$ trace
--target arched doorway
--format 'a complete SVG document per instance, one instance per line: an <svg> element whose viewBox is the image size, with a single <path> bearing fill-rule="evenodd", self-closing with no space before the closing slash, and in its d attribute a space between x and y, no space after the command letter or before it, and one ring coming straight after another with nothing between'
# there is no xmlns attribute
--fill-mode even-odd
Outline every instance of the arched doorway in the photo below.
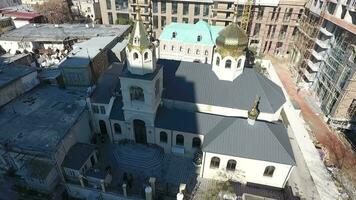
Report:
<svg viewBox="0 0 356 200"><path fill-rule="evenodd" d="M105 121L101 120L99 120L99 125L101 134L105 135L104 134L106 135L107 134L107 130Z"/></svg>
<svg viewBox="0 0 356 200"><path fill-rule="evenodd" d="M146 144L147 142L146 130L145 123L144 121L136 119L136 120L132 121L134 122L134 127L135 139L136 143Z"/></svg>

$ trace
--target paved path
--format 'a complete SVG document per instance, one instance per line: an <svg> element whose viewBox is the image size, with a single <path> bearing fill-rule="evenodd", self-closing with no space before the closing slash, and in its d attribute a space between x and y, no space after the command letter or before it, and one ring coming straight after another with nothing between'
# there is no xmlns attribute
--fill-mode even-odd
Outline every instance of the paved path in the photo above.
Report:
<svg viewBox="0 0 356 200"><path fill-rule="evenodd" d="M300 187L307 191L308 198L318 198L317 195L313 195L313 190L309 191L308 185L313 184L308 181L308 174L304 174L303 171L309 171L310 174L315 186L321 200L334 200L339 199L339 193L331 177L320 158L318 152L314 146L308 132L306 131L303 120L299 117L290 100L293 100L298 103L303 115L305 120L311 125L312 130L320 134L331 133L318 116L316 115L301 96L297 92L290 74L289 74L286 63L284 65L279 63L274 62L276 72L273 68L269 68L268 71L272 79L278 84L284 86L283 90L287 97L288 96L286 105L283 107L291 126L289 128L293 130L295 139L300 149L301 155L296 154L297 165L300 159L304 158L305 162L307 168L303 168L303 163L297 167L296 172L301 173L294 177L294 181L299 184ZM307 182L303 182L303 177ZM296 150L295 144L293 150ZM291 140L293 145L293 140ZM274 61L276 60L270 59ZM297 157L301 156L301 158Z"/></svg>

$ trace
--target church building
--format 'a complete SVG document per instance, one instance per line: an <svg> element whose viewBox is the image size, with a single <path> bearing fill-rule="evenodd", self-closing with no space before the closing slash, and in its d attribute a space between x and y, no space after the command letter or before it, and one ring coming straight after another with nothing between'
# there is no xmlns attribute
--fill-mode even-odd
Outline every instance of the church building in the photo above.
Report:
<svg viewBox="0 0 356 200"><path fill-rule="evenodd" d="M233 176L235 172L246 182L280 188L284 187L295 165L295 161L286 128L280 118L281 111L286 99L280 87L263 75L251 68L245 67L245 50L248 44L248 37L235 21L218 32L211 54L206 62L176 61L180 59L167 59L157 58L158 43L151 42L141 18L138 13L126 50L127 60L122 64L113 64L109 70L105 73L92 94L88 99L93 127L97 133L107 134L112 143L118 143L123 140L129 140L141 144L156 145L160 147L168 154L172 153L177 155L194 157L200 151L200 178L219 179L222 172Z"/></svg>

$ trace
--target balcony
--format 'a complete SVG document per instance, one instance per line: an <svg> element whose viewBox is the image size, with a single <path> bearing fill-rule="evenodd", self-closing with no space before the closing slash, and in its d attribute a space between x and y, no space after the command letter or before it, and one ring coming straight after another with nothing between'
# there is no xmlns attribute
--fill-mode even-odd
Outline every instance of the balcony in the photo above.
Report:
<svg viewBox="0 0 356 200"><path fill-rule="evenodd" d="M318 52L314 50L311 51L311 52L314 57L315 58L319 61L320 61L324 60L325 56L325 52L324 54L325 51L322 52Z"/></svg>
<svg viewBox="0 0 356 200"><path fill-rule="evenodd" d="M320 28L320 32L329 37L332 37L334 35L330 32L325 28Z"/></svg>
<svg viewBox="0 0 356 200"><path fill-rule="evenodd" d="M316 73L311 73L306 69L304 69L303 72L304 76L309 80L307 81L313 82L315 79Z"/></svg>
<svg viewBox="0 0 356 200"><path fill-rule="evenodd" d="M330 48L329 39L325 40L316 39L316 44L320 47L324 49L326 49Z"/></svg>
<svg viewBox="0 0 356 200"><path fill-rule="evenodd" d="M215 8L213 7L211 8L214 13L214 11L219 12L226 12L233 13L235 11L234 7L229 8L225 8L217 7Z"/></svg>
<svg viewBox="0 0 356 200"><path fill-rule="evenodd" d="M313 72L317 72L319 69L319 65L320 65L319 61L318 63L313 63L311 60L307 60L306 62L308 66Z"/></svg>

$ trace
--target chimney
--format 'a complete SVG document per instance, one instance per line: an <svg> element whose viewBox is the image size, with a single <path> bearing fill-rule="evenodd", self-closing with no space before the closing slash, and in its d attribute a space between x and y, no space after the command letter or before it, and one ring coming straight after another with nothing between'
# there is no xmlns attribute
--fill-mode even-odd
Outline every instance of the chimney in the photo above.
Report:
<svg viewBox="0 0 356 200"><path fill-rule="evenodd" d="M256 119L257 119L260 112L258 108L260 100L260 97L258 96L256 96L256 98L252 107L250 111L248 111L248 119L247 117L248 124L253 125L255 124Z"/></svg>

